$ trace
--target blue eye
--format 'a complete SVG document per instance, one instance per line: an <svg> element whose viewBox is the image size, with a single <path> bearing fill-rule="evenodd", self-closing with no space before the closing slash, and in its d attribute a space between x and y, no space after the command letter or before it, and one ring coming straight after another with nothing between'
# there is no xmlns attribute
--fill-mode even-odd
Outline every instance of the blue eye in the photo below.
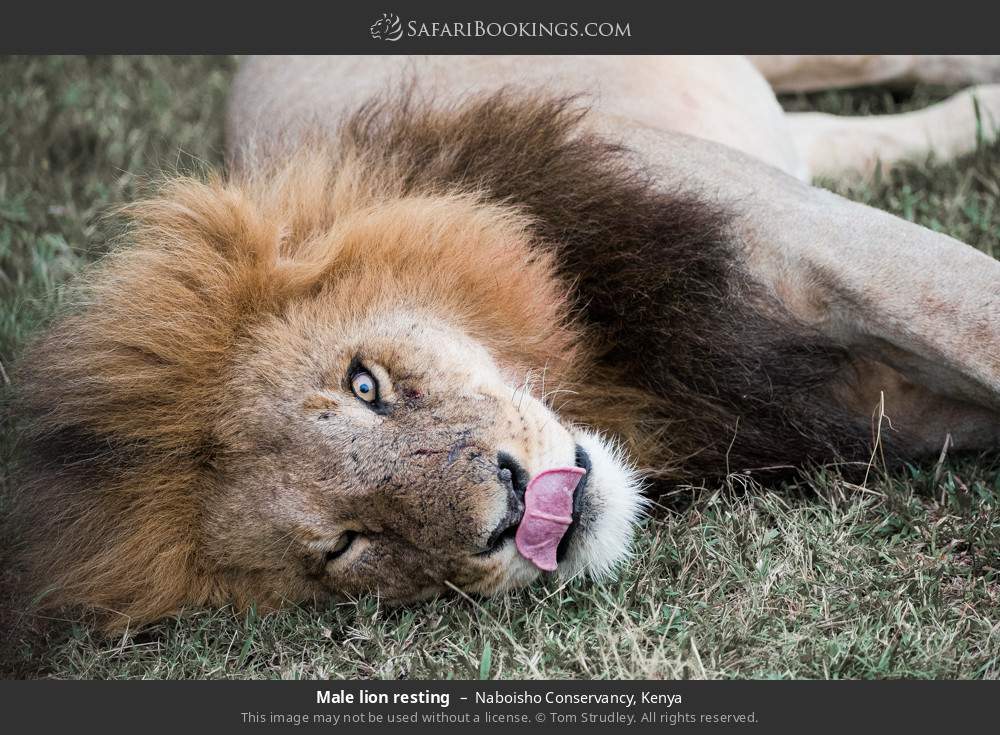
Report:
<svg viewBox="0 0 1000 735"><path fill-rule="evenodd" d="M375 380L369 373L362 371L356 374L352 380L352 390L357 397L362 400L370 403L377 400L377 392Z"/></svg>

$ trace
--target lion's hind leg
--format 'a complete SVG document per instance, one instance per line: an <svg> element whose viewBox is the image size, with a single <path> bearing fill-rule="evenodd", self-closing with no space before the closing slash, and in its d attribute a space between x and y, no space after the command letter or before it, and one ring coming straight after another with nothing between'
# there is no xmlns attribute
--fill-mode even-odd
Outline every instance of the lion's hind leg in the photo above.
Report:
<svg viewBox="0 0 1000 735"><path fill-rule="evenodd" d="M1000 132L1000 83L966 89L939 103L917 111L899 114L851 117L817 113L788 113L788 119L794 143L812 178L870 177L880 168L885 171L902 162L925 159L931 155L940 160L950 160L973 151L981 143L993 140Z"/></svg>

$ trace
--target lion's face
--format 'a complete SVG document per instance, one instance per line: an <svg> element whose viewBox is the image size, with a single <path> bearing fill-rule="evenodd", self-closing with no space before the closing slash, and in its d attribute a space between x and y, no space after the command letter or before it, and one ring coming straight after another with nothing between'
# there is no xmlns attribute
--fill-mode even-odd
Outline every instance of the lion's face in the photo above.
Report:
<svg viewBox="0 0 1000 735"><path fill-rule="evenodd" d="M400 20L397 16L387 13L383 13L382 17L370 26L370 34L373 39L378 40L387 40L394 41L399 39L402 34L402 29Z"/></svg>
<svg viewBox="0 0 1000 735"><path fill-rule="evenodd" d="M635 479L624 459L593 433L565 425L541 400L542 380L505 372L480 344L436 316L416 310L356 314L348 320L323 318L321 303L298 308L261 326L246 340L233 373L226 424L215 432L227 438L220 470L222 493L208 513L203 533L209 557L220 566L250 571L277 596L295 600L337 592L351 595L374 591L393 603L418 599L453 586L472 593L489 593L531 582L541 573L515 549L514 534L524 512L524 492L528 479L549 468L578 465L588 470L574 497L574 522L559 548L559 573L606 572L626 554L640 503Z"/></svg>

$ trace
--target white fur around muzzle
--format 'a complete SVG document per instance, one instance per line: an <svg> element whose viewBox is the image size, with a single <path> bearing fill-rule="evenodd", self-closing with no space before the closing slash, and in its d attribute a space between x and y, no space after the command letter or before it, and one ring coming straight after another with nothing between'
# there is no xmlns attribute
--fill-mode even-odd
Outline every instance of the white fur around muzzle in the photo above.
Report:
<svg viewBox="0 0 1000 735"><path fill-rule="evenodd" d="M585 430L574 431L576 442L588 453L591 463L590 475L587 482L587 497L579 523L566 556L559 566L560 575L568 577L583 573L599 579L608 576L631 554L637 524L649 503L642 494L642 482L624 450L595 433Z"/></svg>

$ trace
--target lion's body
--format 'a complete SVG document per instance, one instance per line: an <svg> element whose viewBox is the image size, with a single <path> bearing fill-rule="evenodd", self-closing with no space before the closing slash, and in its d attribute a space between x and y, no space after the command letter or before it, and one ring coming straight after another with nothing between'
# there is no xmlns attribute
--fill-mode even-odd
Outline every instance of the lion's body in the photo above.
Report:
<svg viewBox="0 0 1000 735"><path fill-rule="evenodd" d="M820 191L797 180L810 169L764 79L746 59L685 60L571 59L548 64L493 58L458 64L440 61L268 59L249 62L235 85L229 132L235 171L227 181L174 183L159 198L136 205L130 243L89 275L69 313L26 355L21 374L27 469L22 504L33 572L54 602L119 612L111 623L150 620L195 605L278 603L375 589L391 600L413 599L449 587L484 593L531 581L538 573L504 539L521 517L527 478L576 463L589 480L574 496L573 534L560 547L560 569L605 572L626 553L639 502L632 464L660 482L736 472L760 475L809 463L868 460L873 450L871 413L881 404L898 422L880 438L890 455L913 456L939 449L946 434L965 449L996 446L999 438L998 265L954 241ZM359 371L382 389L378 404L366 405L351 385ZM926 267L943 257L964 277L961 291Z"/></svg>

